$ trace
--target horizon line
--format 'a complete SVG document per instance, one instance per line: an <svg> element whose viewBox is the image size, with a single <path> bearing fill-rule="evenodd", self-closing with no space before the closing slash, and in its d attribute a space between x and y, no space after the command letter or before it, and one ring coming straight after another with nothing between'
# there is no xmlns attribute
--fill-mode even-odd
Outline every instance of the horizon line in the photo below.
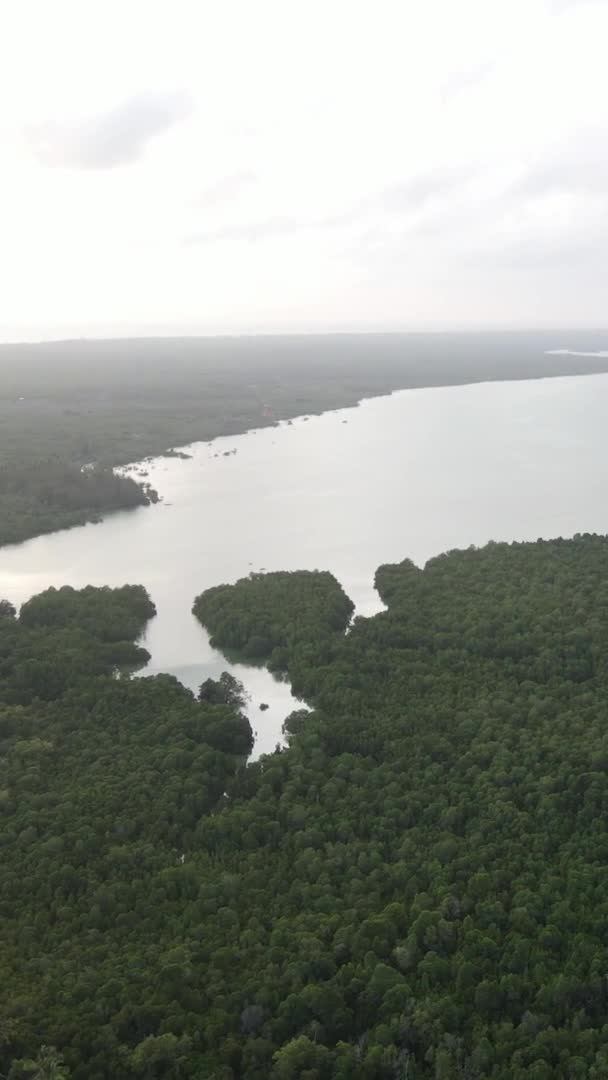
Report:
<svg viewBox="0 0 608 1080"><path fill-rule="evenodd" d="M583 324L564 324L560 325L498 326L456 326L397 329L324 329L290 330L196 331L148 331L122 333L97 331L89 333L39 337L0 337L0 348L23 346L90 344L105 342L212 340L224 339L243 340L266 338L319 338L388 336L395 337L403 336L452 334L457 335L568 333L608 334L608 326Z"/></svg>

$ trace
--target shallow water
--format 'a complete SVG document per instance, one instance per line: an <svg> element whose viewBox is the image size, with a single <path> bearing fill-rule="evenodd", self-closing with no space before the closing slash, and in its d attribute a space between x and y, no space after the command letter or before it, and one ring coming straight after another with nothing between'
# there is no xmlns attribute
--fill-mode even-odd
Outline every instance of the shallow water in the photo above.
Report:
<svg viewBox="0 0 608 1080"><path fill-rule="evenodd" d="M191 614L192 600L202 589L263 569L330 569L366 616L381 607L372 584L377 565L410 557L420 564L443 550L496 540L520 540L608 529L608 374L403 391L389 397L369 399L357 407L190 447L191 460L160 458L143 465L164 500L160 504L110 516L101 524L64 531L0 550L0 594L18 604L50 585L143 583L159 609L143 639L153 658L146 672L169 671L194 689L207 677L228 669L241 678L251 696L249 713L257 738L254 756L275 748L285 715L298 706L287 683L277 681L265 669L231 664L209 645L208 637ZM260 713L261 701L271 707Z"/></svg>

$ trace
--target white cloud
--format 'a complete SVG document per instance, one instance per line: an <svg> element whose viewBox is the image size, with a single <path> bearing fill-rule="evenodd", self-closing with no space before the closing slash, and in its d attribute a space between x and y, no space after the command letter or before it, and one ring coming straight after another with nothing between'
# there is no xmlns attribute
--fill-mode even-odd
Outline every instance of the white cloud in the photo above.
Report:
<svg viewBox="0 0 608 1080"><path fill-rule="evenodd" d="M291 0L178 0L170 6L162 0L54 0L7 0L3 14L3 64L0 70L0 287L4 321L36 336L54 325L73 332L143 330L154 323L176 331L332 327L605 321L600 256L606 236L608 77L603 53L608 35L608 5L604 2L556 4L549 0L387 0L311 0L304 5Z"/></svg>

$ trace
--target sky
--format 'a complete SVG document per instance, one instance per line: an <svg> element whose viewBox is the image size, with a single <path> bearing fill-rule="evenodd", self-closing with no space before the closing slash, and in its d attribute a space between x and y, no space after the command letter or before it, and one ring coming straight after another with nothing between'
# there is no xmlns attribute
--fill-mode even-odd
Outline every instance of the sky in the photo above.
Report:
<svg viewBox="0 0 608 1080"><path fill-rule="evenodd" d="M608 326L608 0L238 0L1 0L0 22L0 340L143 334Z"/></svg>

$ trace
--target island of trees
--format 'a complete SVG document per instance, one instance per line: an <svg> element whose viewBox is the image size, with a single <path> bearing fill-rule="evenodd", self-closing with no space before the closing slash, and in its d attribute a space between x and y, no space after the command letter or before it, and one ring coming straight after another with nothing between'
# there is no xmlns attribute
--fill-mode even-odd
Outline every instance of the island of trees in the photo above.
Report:
<svg viewBox="0 0 608 1080"><path fill-rule="evenodd" d="M376 582L387 609L373 618L353 620L339 584L327 574L259 576L201 594L195 608L217 640L243 649L260 628L254 652L283 667L314 711L290 718L288 747L245 766L251 735L238 687L228 678L202 686L198 699L170 676L128 677L143 656L136 637L154 610L143 589L51 591L25 605L18 619L8 602L0 606L0 1073L11 1078L254 1080L603 1080L608 1074L608 896L605 867L608 856L608 538L587 535L563 540L449 552L419 569L409 562L379 568Z"/></svg>

